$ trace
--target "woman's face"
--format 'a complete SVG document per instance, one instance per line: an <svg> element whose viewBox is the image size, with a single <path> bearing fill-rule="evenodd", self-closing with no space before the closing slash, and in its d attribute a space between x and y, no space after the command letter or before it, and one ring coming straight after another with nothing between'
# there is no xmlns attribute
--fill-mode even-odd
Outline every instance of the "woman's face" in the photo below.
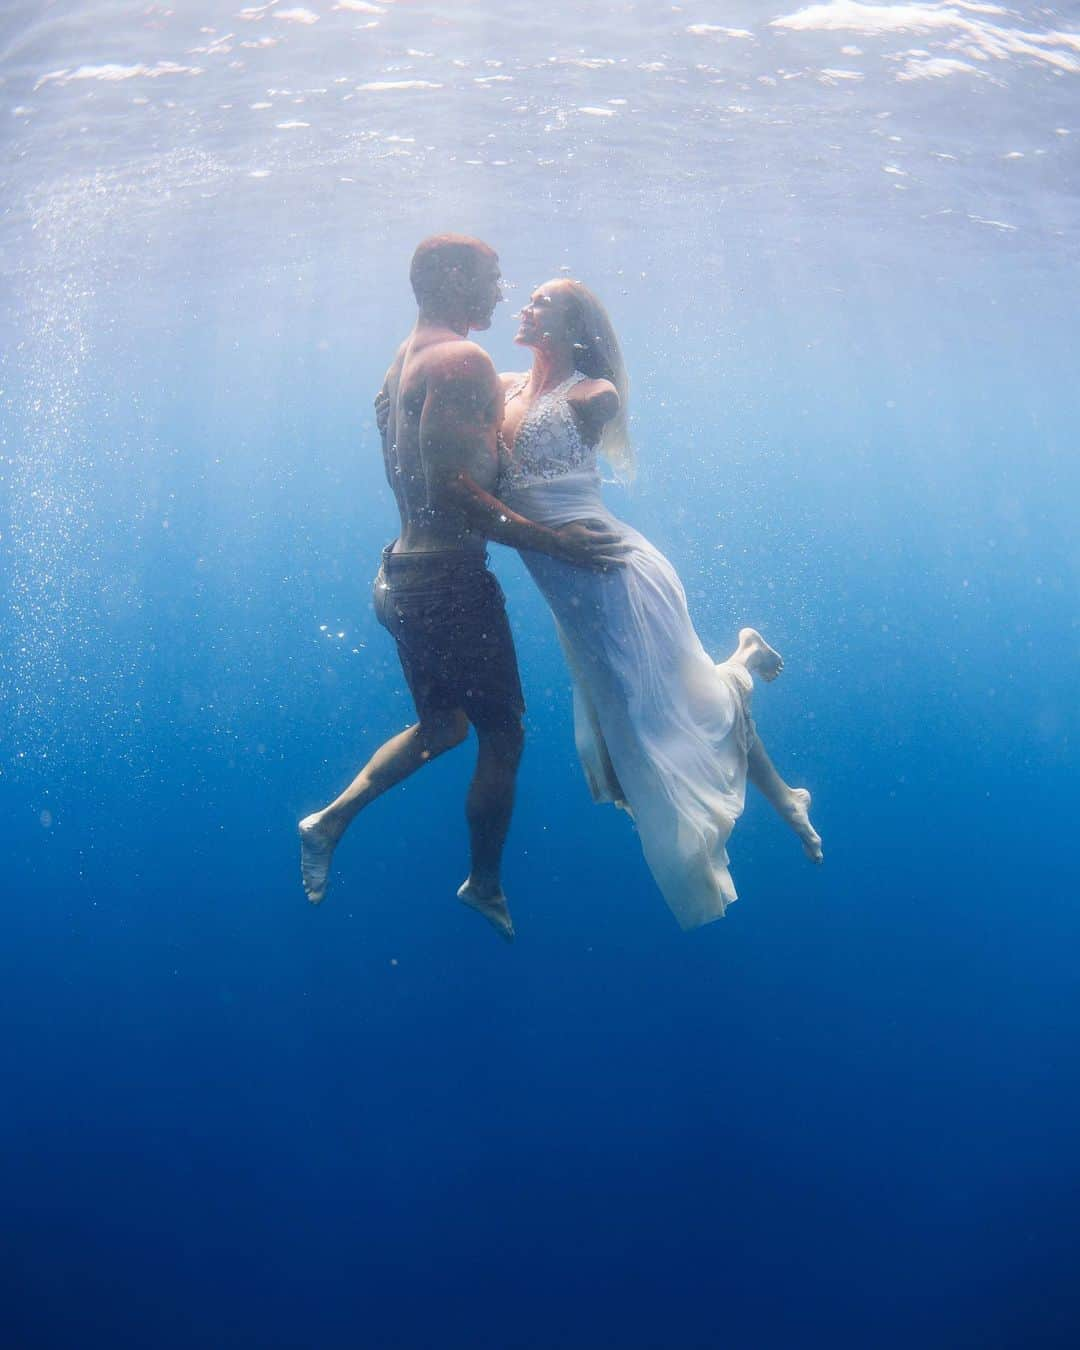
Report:
<svg viewBox="0 0 1080 1350"><path fill-rule="evenodd" d="M568 288L561 282L557 280L545 284L536 289L520 312L520 324L514 340L521 345L552 350L572 343L572 300Z"/></svg>

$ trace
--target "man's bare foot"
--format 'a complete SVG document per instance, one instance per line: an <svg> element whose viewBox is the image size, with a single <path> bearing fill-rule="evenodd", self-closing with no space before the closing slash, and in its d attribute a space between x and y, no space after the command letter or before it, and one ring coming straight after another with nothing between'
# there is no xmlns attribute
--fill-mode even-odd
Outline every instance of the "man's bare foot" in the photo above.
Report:
<svg viewBox="0 0 1080 1350"><path fill-rule="evenodd" d="M809 813L811 802L811 794L804 788L796 788L791 790L789 806L784 814L792 828L801 840L807 857L812 863L819 864L823 862L823 851L821 838L815 830L810 820Z"/></svg>
<svg viewBox="0 0 1080 1350"><path fill-rule="evenodd" d="M322 813L314 813L301 820L298 827L301 843L301 870L303 886L310 902L316 905L322 901L326 892L333 853L341 835L329 829L322 821Z"/></svg>
<svg viewBox="0 0 1080 1350"><path fill-rule="evenodd" d="M513 925L505 896L499 886L489 887L480 885L470 877L457 891L458 898L481 914L507 942L513 942L515 935Z"/></svg>
<svg viewBox="0 0 1080 1350"><path fill-rule="evenodd" d="M741 662L751 674L757 674L764 682L771 682L777 678L781 672L784 664L781 655L767 643L758 631L752 628L742 628L739 633L739 642L737 650L731 659Z"/></svg>

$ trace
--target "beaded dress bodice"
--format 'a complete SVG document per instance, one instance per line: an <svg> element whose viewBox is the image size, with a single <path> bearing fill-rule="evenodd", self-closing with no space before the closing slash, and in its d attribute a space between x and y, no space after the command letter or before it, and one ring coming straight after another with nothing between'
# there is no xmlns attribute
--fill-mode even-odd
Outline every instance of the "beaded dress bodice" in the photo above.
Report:
<svg viewBox="0 0 1080 1350"><path fill-rule="evenodd" d="M586 378L581 372L575 372L569 378L538 398L520 423L512 452L505 453L499 480L499 496L505 499L510 493L572 474L596 472L596 450L584 442L567 398L569 390ZM530 377L525 376L509 392L506 399L507 404L521 395Z"/></svg>

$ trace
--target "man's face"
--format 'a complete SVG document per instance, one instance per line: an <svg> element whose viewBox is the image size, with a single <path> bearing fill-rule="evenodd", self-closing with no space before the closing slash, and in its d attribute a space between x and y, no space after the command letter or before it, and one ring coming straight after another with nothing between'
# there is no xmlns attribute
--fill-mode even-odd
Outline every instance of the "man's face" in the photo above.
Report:
<svg viewBox="0 0 1080 1350"><path fill-rule="evenodd" d="M500 270L497 257L483 257L479 262L469 290L470 310L469 327L476 330L485 330L490 328L496 305L503 299Z"/></svg>

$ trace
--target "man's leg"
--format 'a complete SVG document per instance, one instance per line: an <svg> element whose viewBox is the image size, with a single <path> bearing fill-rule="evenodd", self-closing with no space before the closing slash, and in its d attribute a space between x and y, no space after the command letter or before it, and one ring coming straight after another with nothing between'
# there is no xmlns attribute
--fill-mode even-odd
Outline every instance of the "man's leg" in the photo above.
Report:
<svg viewBox="0 0 1080 1350"><path fill-rule="evenodd" d="M508 941L513 940L514 930L501 883L501 860L513 809L517 771L523 747L524 734L519 717L511 716L497 724L476 726L479 746L476 768L466 801L466 815L470 836L471 864L469 876L458 892L459 898L483 914Z"/></svg>
<svg viewBox="0 0 1080 1350"><path fill-rule="evenodd" d="M463 711L452 710L429 716L389 740L379 748L344 792L324 809L306 817L299 824L302 852L302 878L309 900L318 904L324 897L333 852L348 826L359 812L389 789L402 781L432 759L461 743L468 735L468 723Z"/></svg>
<svg viewBox="0 0 1080 1350"><path fill-rule="evenodd" d="M755 735L749 748L747 769L749 781L762 793L780 816L794 831L802 842L805 853L812 862L819 863L823 861L822 841L810 822L809 813L812 795L804 788L792 788L781 778L767 753L759 736Z"/></svg>

